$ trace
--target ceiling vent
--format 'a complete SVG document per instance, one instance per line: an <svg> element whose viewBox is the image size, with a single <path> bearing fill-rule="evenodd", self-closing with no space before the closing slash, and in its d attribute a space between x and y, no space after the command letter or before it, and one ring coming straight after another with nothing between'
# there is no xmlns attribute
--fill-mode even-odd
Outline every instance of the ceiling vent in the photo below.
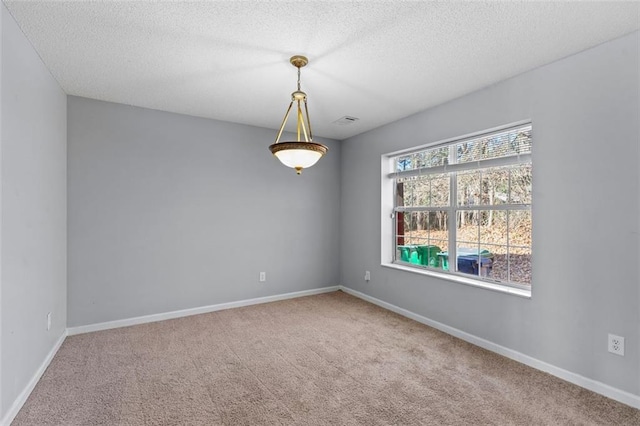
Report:
<svg viewBox="0 0 640 426"><path fill-rule="evenodd" d="M355 117L349 116L343 116L343 117L333 122L333 124L342 125L350 125L359 120L360 119Z"/></svg>

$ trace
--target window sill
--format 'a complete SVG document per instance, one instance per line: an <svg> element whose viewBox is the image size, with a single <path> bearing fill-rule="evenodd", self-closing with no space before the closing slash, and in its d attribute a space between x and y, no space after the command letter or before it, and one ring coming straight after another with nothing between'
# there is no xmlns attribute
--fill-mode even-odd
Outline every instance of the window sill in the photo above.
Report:
<svg viewBox="0 0 640 426"><path fill-rule="evenodd" d="M442 273L427 269L410 267L394 263L382 263L381 266L389 268L437 278L458 283L480 288L530 299L531 297L531 290L522 289L500 285L452 274Z"/></svg>

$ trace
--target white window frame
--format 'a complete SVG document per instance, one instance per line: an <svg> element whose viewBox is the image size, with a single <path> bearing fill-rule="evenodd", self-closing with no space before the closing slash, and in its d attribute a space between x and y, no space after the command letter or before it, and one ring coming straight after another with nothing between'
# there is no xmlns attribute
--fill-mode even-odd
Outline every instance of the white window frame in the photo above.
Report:
<svg viewBox="0 0 640 426"><path fill-rule="evenodd" d="M533 125L530 119L461 136L389 153L382 155L381 162L381 266L440 278L450 281L529 298L531 294L532 285L526 286L510 283L500 282L487 278L456 272L456 261L453 268L449 271L395 261L397 237L396 233L395 210L395 199L396 195L395 179L400 176L404 177L421 175L420 170L412 170L398 173L395 169L395 158L405 155L422 151L439 146L449 145L453 147L457 143L519 128ZM468 163L454 164L430 168L430 173L451 173L449 207L435 207L430 210L444 210L448 211L449 247L449 259L456 259L456 231L456 213L461 210L473 210L478 209L457 205L457 193L455 173L474 169L516 164L532 164L532 153L520 154L517 158L509 157L504 157ZM525 210L532 211L533 200L530 204L526 204L515 206L502 206L496 207L482 206L481 210ZM421 211L429 210L421 207ZM411 207L404 210L411 211Z"/></svg>

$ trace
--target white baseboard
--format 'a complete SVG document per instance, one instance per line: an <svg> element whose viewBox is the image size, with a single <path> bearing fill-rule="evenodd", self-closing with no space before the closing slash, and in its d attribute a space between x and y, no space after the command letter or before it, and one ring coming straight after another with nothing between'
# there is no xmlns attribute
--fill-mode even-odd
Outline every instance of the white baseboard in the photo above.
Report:
<svg viewBox="0 0 640 426"><path fill-rule="evenodd" d="M326 287L257 298L187 309L118 320L81 326L67 328L67 333L69 336L86 333L135 325L160 321L223 310L228 309L259 304L289 299L331 292L339 290L339 286Z"/></svg>
<svg viewBox="0 0 640 426"><path fill-rule="evenodd" d="M513 350L441 323L373 297L344 286L339 286L342 291L421 323L439 330L453 336L531 367L545 372L564 380L632 407L640 409L640 396L630 393L550 364Z"/></svg>
<svg viewBox="0 0 640 426"><path fill-rule="evenodd" d="M5 415L0 421L0 426L8 426L14 419L24 404L42 376L67 336L67 332L65 330L50 351L23 391L19 395L13 403Z"/></svg>

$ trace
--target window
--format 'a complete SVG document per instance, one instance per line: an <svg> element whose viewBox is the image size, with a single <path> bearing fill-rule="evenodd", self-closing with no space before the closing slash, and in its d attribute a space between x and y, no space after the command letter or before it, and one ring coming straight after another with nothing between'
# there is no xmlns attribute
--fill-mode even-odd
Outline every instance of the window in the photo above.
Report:
<svg viewBox="0 0 640 426"><path fill-rule="evenodd" d="M532 125L526 124L441 143L398 154L387 155L383 164L389 168L383 177L386 195L391 198L393 227L387 227L387 237L393 233L392 263L470 278L479 281L530 290L531 281L532 177Z"/></svg>

